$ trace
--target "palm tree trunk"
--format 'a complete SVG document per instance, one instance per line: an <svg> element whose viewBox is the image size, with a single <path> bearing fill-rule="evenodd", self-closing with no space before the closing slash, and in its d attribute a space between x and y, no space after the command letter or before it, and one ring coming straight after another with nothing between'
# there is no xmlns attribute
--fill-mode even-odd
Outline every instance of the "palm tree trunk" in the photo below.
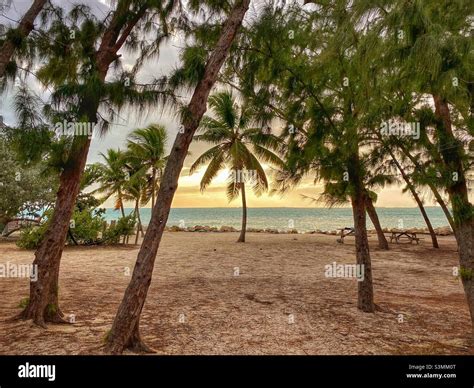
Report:
<svg viewBox="0 0 474 388"><path fill-rule="evenodd" d="M154 209L155 201L155 197L156 179L156 169L157 168L153 167L152 172L152 209Z"/></svg>
<svg viewBox="0 0 474 388"><path fill-rule="evenodd" d="M401 165L396 158L393 152L389 151L392 159L400 172L408 187L419 208L425 222L429 231L431 237L433 248L440 248L438 243L436 234L427 214L422 201L415 189L415 188L410 179L406 173Z"/></svg>
<svg viewBox="0 0 474 388"><path fill-rule="evenodd" d="M120 209L122 217L123 219L125 216L124 207L123 203L123 199L122 194L120 190L118 190L118 199L120 203ZM122 244L125 245L126 243L126 236L123 236Z"/></svg>
<svg viewBox="0 0 474 388"><path fill-rule="evenodd" d="M461 277L471 317L471 326L473 336L474 334L474 254L473 250L474 238L474 222L473 207L469 200L466 179L464 174L463 157L463 150L461 145L457 141L453 133L449 108L447 101L441 96L435 94L433 97L435 108L435 116L437 120L436 127L437 134L444 163L446 168L450 171L457 174L457 180L453 179L451 184L448 185L447 189L450 196L457 233L457 239L461 272Z"/></svg>
<svg viewBox="0 0 474 388"><path fill-rule="evenodd" d="M245 184L243 181L241 184L242 208L242 225L241 232L239 238L236 242L245 242L246 233L247 217L246 192L245 194Z"/></svg>
<svg viewBox="0 0 474 388"><path fill-rule="evenodd" d="M120 209L122 217L123 219L125 216L123 201L123 197L121 192L119 189L118 194L118 199L120 203Z"/></svg>
<svg viewBox="0 0 474 388"><path fill-rule="evenodd" d="M22 18L17 28L16 29L23 40L30 34L34 27L34 22L36 18L42 10L47 0L35 0L31 6ZM18 45L19 44L10 39L6 39L0 49L0 79L4 76L8 65L11 60Z"/></svg>
<svg viewBox="0 0 474 388"><path fill-rule="evenodd" d="M139 225L142 238L144 237L144 232L143 225L141 219L140 211L140 207L139 205L137 211L138 225Z"/></svg>
<svg viewBox="0 0 474 388"><path fill-rule="evenodd" d="M162 179L152 216L139 252L137 260L130 283L126 290L108 337L105 350L114 354L121 354L125 348L148 350L141 340L139 333L139 320L151 281L155 259L169 214L172 201L177 187L180 174L191 142L205 112L209 93L217 80L218 74L229 52L231 46L249 7L250 0L241 0L235 4L222 30L218 41L206 65L203 76L197 85L187 109L187 114L183 121L184 133L178 133L171 151Z"/></svg>
<svg viewBox="0 0 474 388"><path fill-rule="evenodd" d="M374 206L371 198L366 194L365 198L366 202L366 210L376 230L378 241L379 248L383 250L389 250L389 245L382 228L379 219L378 215Z"/></svg>
<svg viewBox="0 0 474 388"><path fill-rule="evenodd" d="M137 217L137 221L136 232L135 240L134 244L137 245L139 236L140 230L139 214L138 207L139 199L137 199L135 203L135 216Z"/></svg>

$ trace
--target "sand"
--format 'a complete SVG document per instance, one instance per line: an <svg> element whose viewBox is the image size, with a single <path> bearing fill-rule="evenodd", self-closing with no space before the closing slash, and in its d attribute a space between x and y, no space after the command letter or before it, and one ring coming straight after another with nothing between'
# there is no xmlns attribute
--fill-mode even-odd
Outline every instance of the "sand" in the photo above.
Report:
<svg viewBox="0 0 474 388"><path fill-rule="evenodd" d="M234 233L196 233L165 233L155 266L152 283L141 319L141 333L147 344L159 354L339 354L474 354L469 344L470 319L460 279L453 276L453 267L458 264L454 238L440 237L440 250L431 249L429 238L425 237L421 244L390 244L391 252L380 251L373 236L371 242L375 295L378 311L373 314L361 313L356 307L357 280L353 279L325 278L324 266L333 263L355 263L354 238L348 237L344 245L338 244L335 236L317 235L248 234L248 243L235 244L238 235ZM46 331L24 321L10 322L6 320L20 312L19 301L28 296L28 279L0 278L0 354L101 354L104 339L130 278L138 247L70 247L65 250L61 266L60 297L62 310L69 316L75 315L75 323L70 325L50 325ZM11 242L1 242L0 247L0 262L31 263L34 252L21 250Z"/></svg>

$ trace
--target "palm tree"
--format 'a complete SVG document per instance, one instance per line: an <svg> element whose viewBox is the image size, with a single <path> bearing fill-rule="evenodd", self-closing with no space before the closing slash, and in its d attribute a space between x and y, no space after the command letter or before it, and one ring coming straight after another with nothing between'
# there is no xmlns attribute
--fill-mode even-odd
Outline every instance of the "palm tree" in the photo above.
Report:
<svg viewBox="0 0 474 388"><path fill-rule="evenodd" d="M151 171L151 177L149 181L149 186L147 191L151 194L152 208L154 208L157 190L162 172L166 162L166 159L164 155L167 138L166 129L160 125L153 124L145 128L135 129L129 136L127 145L129 158L140 162L146 169Z"/></svg>
<svg viewBox="0 0 474 388"><path fill-rule="evenodd" d="M106 154L101 153L102 158L104 159L105 163L99 164L101 173L99 180L100 186L94 193L104 194L104 197L100 200L105 201L114 195L116 198L114 209L121 211L122 217L125 217L124 206L123 202L124 198L123 194L125 185L130 178L130 174L126 170L126 153L120 150L108 149Z"/></svg>
<svg viewBox="0 0 474 388"><path fill-rule="evenodd" d="M239 108L230 92L222 92L209 97L209 104L214 114L215 118L204 116L198 131L202 133L193 137L198 141L208 142L214 146L202 154L193 164L190 170L191 175L200 166L207 164L207 168L200 183L200 188L203 192L221 170L227 168L232 171L227 188L227 195L230 202L241 194L243 211L242 222L242 227L238 242L245 242L245 236L247 220L247 209L245 187L245 180L251 180L253 184L253 189L257 196L268 189L268 182L265 171L259 160L282 167L283 162L275 152L280 144L279 140L275 135L263 133L261 129L252 127L252 111L246 107Z"/></svg>
<svg viewBox="0 0 474 388"><path fill-rule="evenodd" d="M130 179L123 185L123 200L134 201L134 217L137 221L137 231L135 239L135 246L138 242L139 234L144 235L142 221L141 223L140 208L140 203L145 203L149 201L149 197L147 191L150 180L143 167L141 161L135 158L131 159L130 155L126 154L126 168L130 177Z"/></svg>

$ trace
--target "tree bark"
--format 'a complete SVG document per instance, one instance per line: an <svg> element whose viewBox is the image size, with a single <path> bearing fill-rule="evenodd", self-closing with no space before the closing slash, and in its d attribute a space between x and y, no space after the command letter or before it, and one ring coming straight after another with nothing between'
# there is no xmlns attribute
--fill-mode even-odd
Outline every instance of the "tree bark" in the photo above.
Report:
<svg viewBox="0 0 474 388"><path fill-rule="evenodd" d="M474 336L474 264L473 245L474 241L473 212L473 205L469 202L467 184L464 172L463 157L463 150L462 146L455 137L452 130L451 117L447 101L442 96L434 94L433 97L435 108L435 116L437 120L436 127L437 134L439 141L441 154L446 168L450 172L457 175L457 180L453 179L447 187L452 206L455 225L456 225L461 277L471 317L472 333Z"/></svg>
<svg viewBox="0 0 474 388"><path fill-rule="evenodd" d="M242 225L241 232L239 238L236 242L245 242L246 233L247 217L246 192L245 194L245 183L241 181L241 186L242 206Z"/></svg>
<svg viewBox="0 0 474 388"><path fill-rule="evenodd" d="M418 206L429 231L432 242L432 246L438 250L439 246L436 234L427 214L423 204L415 189L411 186L409 188Z"/></svg>
<svg viewBox="0 0 474 388"><path fill-rule="evenodd" d="M17 28L16 29L24 40L31 32L34 28L34 22L36 18L42 10L46 4L47 0L34 0L31 6L22 18ZM0 50L0 79L4 76L8 65L12 59L16 48L15 42L7 39L3 44Z"/></svg>
<svg viewBox="0 0 474 388"><path fill-rule="evenodd" d="M154 209L155 201L155 197L156 179L156 169L154 166L152 169L152 209Z"/></svg>
<svg viewBox="0 0 474 388"><path fill-rule="evenodd" d="M249 7L250 0L241 0L235 4L223 28L216 46L210 56L205 68L203 77L196 86L183 121L184 133L178 133L168 159L161 182L152 216L139 252L131 280L126 290L114 321L104 350L113 354L121 354L125 348L138 349L147 349L139 337L139 320L146 298L152 275L155 259L168 218L171 205L178 183L179 176L191 142L195 132L207 108L207 99L212 88L217 80L218 74L228 54L232 43L242 23L244 17Z"/></svg>
<svg viewBox="0 0 474 388"><path fill-rule="evenodd" d="M36 282L30 282L30 293L29 304L19 316L24 319L31 319L35 323L45 328L45 322L62 322L63 315L59 309L58 298L58 282L60 261L76 199L80 189L80 179L86 163L88 150L90 145L90 138L76 138L74 143L79 147L71 158L68 168L64 169L60 177L60 183L52 218L45 236L35 254L35 259L32 264L38 267L38 278Z"/></svg>
<svg viewBox="0 0 474 388"><path fill-rule="evenodd" d="M366 222L366 192L361 174L362 169L359 154L359 148L357 144L351 156L348 161L348 165L349 181L352 187L351 201L353 212L355 235L356 257L356 264L362 266L364 273L364 279L358 282L358 308L365 312L374 312L375 310L372 275L371 260L367 233ZM356 131L353 136L357 136Z"/></svg>
<svg viewBox="0 0 474 388"><path fill-rule="evenodd" d="M122 217L123 219L125 216L123 201L123 198L121 190L119 188L118 193L118 199L120 202L120 209Z"/></svg>
<svg viewBox="0 0 474 388"><path fill-rule="evenodd" d="M141 219L140 211L140 207L138 204L137 216L138 220L138 224L140 228L141 236L144 237L144 233L143 226Z"/></svg>
<svg viewBox="0 0 474 388"><path fill-rule="evenodd" d="M139 203L139 197L136 201L135 206L135 214L137 218L137 227L135 240L134 244L137 245L140 233L141 233L142 237L144 236L143 227L141 221Z"/></svg>
<svg viewBox="0 0 474 388"><path fill-rule="evenodd" d="M366 225L366 220L365 195L363 191L356 192L351 201L352 203L354 223L355 232L356 260L357 264L363 266L364 270L364 281L358 281L358 308L365 312L375 312L374 297L372 275L371 262Z"/></svg>
<svg viewBox="0 0 474 388"><path fill-rule="evenodd" d="M366 194L365 198L366 202L366 210L376 230L378 241L379 248L383 250L389 250L389 245L382 228L379 219L378 215L374 206L371 198Z"/></svg>

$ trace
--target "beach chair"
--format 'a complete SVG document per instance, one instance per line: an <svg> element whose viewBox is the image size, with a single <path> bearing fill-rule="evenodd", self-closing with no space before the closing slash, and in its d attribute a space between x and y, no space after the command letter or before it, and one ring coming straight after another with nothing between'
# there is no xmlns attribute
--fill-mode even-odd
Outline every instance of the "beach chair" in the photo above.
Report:
<svg viewBox="0 0 474 388"><path fill-rule="evenodd" d="M346 228L339 229L340 233L340 238L337 239L337 242L343 244L344 242L344 238L355 233L355 229L352 227L344 227Z"/></svg>

